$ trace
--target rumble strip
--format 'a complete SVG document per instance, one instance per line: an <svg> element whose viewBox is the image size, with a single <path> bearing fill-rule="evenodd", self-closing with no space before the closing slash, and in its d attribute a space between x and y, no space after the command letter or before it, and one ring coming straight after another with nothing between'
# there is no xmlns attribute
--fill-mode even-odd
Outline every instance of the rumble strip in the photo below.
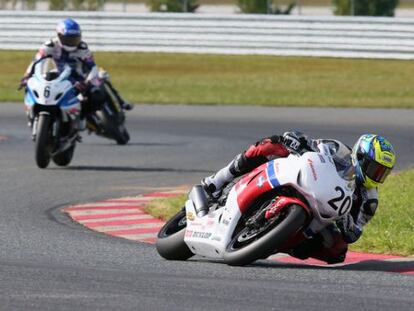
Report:
<svg viewBox="0 0 414 311"><path fill-rule="evenodd" d="M71 206L63 209L73 220L92 230L100 232L109 235L142 242L154 244L156 240L157 234L164 222L144 212L145 205L152 200L162 198L174 197L187 192L181 189L176 189L167 191L147 193L136 197L127 197Z"/></svg>
<svg viewBox="0 0 414 311"><path fill-rule="evenodd" d="M154 244L156 240L157 234L164 222L144 212L145 205L152 200L162 198L175 197L188 191L180 188L165 191L153 192L133 197L127 197L71 206L64 208L63 212L67 213L73 220L92 230L100 232L108 235L146 243ZM396 272L414 276L414 257L403 257L388 255L374 254L354 252L348 252L344 263L329 266L329 267L348 266L369 261L374 261L378 263L383 263L383 266L392 263L398 263L402 264L400 268L396 269L390 268L379 269L383 271ZM278 254L268 258L279 263L303 265L324 266L328 266L323 262L314 259L300 260L284 254Z"/></svg>

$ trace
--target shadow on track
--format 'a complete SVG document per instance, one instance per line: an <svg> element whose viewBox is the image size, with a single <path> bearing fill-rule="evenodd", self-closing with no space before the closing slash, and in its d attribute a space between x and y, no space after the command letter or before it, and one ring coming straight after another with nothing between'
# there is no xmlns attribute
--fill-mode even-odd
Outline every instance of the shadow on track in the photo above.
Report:
<svg viewBox="0 0 414 311"><path fill-rule="evenodd" d="M257 268L270 269L268 268L277 269L291 269L314 270L324 270L331 269L335 270L364 271L390 272L399 273L407 273L414 274L414 259L410 260L402 261L374 260L364 260L359 262L347 263L336 265L327 265L321 264L321 265L301 263L288 263L270 259L266 260L259 260L249 265L243 267L239 267L240 269ZM222 260L200 258L197 256L196 258L192 258L187 261L192 262L200 262L214 264L219 264L226 265Z"/></svg>
<svg viewBox="0 0 414 311"><path fill-rule="evenodd" d="M163 147L180 146L184 146L189 144L187 142L183 143L163 143L143 142L128 142L128 144L119 147L124 148L135 146L144 147ZM108 141L110 142L105 141L103 142L85 142L84 145L92 146L107 147L113 148L115 146L120 146L115 143L116 142Z"/></svg>
<svg viewBox="0 0 414 311"><path fill-rule="evenodd" d="M55 170L84 171L88 171L117 172L164 172L185 173L205 173L210 174L212 171L204 170L181 169L163 168L134 167L130 166L70 166L66 167L53 167L48 170Z"/></svg>
<svg viewBox="0 0 414 311"><path fill-rule="evenodd" d="M295 263L288 263L280 262L272 260L262 261L255 262L252 266L266 268L284 268L307 269L333 269L340 270L363 271L376 271L383 272L414 273L414 258L413 260L403 261L374 260L364 260L359 262L337 265L318 265Z"/></svg>

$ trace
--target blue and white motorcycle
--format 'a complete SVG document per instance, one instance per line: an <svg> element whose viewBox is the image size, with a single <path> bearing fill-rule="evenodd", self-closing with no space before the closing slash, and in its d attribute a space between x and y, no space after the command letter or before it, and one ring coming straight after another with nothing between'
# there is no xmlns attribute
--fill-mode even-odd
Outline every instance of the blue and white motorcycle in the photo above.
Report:
<svg viewBox="0 0 414 311"><path fill-rule="evenodd" d="M62 72L58 71L56 64L51 57L41 59L34 64L32 68L32 75L28 80L24 99L28 114L30 124L32 128L32 136L35 143L35 160L39 168L46 168L49 164L51 159L59 166L67 166L71 161L73 156L77 141L81 141L78 133L80 124L81 103L77 92L69 78L71 74L71 68L67 65Z"/></svg>

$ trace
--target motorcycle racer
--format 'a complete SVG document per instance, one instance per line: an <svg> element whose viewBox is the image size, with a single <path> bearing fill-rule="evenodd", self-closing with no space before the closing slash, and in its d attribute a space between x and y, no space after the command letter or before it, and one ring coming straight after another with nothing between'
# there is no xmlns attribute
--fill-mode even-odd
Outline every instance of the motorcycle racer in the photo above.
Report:
<svg viewBox="0 0 414 311"><path fill-rule="evenodd" d="M19 89L26 87L27 82L32 73L32 68L35 62L43 57L51 56L55 61L60 72L67 63L72 69L71 82L74 83L75 88L88 99L85 106L83 104L83 111L87 113L98 110L101 108L105 100L105 94L101 88L101 80L99 77L99 70L96 64L92 53L89 49L87 43L82 40L81 28L77 22L71 18L67 18L59 23L56 28L57 36L47 41L41 46L20 82ZM132 109L132 105L122 100L117 92L115 92L121 104L123 109L128 110Z"/></svg>
<svg viewBox="0 0 414 311"><path fill-rule="evenodd" d="M348 244L356 242L362 234L363 228L375 214L378 204L378 186L383 183L395 165L396 161L396 155L390 142L381 136L372 134L363 134L355 144L352 150L344 144L336 140L322 139L315 140L300 132L294 131L265 138L252 145L245 151L237 156L225 167L221 169L216 173L203 179L201 183L205 191L211 200L216 200L220 197L222 188L234 179L251 171L262 164L279 157L286 157L291 153L303 154L308 151L316 151L325 148L329 149L335 161L338 170L345 174L355 174L355 188L352 206L350 213L345 215L334 224L327 227L318 233L309 232L304 242L294 249L288 251L292 256L302 259L313 257L331 263L343 262L348 248ZM355 170L346 169L351 165Z"/></svg>

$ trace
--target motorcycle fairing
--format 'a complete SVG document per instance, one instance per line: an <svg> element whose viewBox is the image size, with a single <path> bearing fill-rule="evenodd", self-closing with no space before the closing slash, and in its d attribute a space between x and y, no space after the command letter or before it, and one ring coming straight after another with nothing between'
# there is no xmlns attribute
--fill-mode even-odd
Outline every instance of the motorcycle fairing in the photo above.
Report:
<svg viewBox="0 0 414 311"><path fill-rule="evenodd" d="M222 258L225 250L231 238L231 236L241 216L240 210L237 208L232 208L233 205L237 205L237 194L234 187L233 187L228 195L227 202L225 206L216 210L211 211L205 216L200 218L195 216L196 212L193 202L191 200L187 200L185 207L187 215L187 225L184 240L192 251L196 254L203 256L214 258Z"/></svg>
<svg viewBox="0 0 414 311"><path fill-rule="evenodd" d="M34 105L36 104L36 98L33 92L30 88L27 88L27 91L26 91L24 100L25 104L29 108Z"/></svg>
<svg viewBox="0 0 414 311"><path fill-rule="evenodd" d="M35 105L46 107L57 106L62 110L62 116L64 121L67 121L67 114L74 118L79 114L81 108L80 101L76 94L72 84L68 79L72 70L67 65L57 78L49 81L44 78L46 72L49 69L53 70L53 66L50 66L52 60L46 58L35 65L34 75L28 80L27 91L25 97L25 104L29 110Z"/></svg>
<svg viewBox="0 0 414 311"><path fill-rule="evenodd" d="M245 213L248 208L257 198L271 190L282 185L289 185L295 183L300 169L293 158L280 158L268 162L260 166L242 178L236 185L236 189L238 196L238 203L241 213Z"/></svg>
<svg viewBox="0 0 414 311"><path fill-rule="evenodd" d="M333 161L326 159L329 155L312 152L308 152L301 156L292 155L274 160L262 165L240 179L230 191L225 206L216 210L210 211L206 216L198 217L192 201L188 200L185 207L187 214L187 228L184 240L192 251L196 254L213 258L222 258L224 252L243 213L247 211L248 207L263 194L279 186L291 186L301 193L306 200L304 204L308 206L313 218L306 232L316 232L340 217L339 213L343 205L350 200L353 190L352 185L347 181L341 178L337 172ZM332 200L338 203L341 208L336 209L331 204ZM338 196L338 188L342 188L343 196ZM349 211L350 206L345 206L344 213Z"/></svg>
<svg viewBox="0 0 414 311"><path fill-rule="evenodd" d="M74 108L78 108L79 111L80 107L80 102L73 88L71 88L67 90L65 94L61 96L59 102L58 100L58 104L62 109L67 110L71 110Z"/></svg>

